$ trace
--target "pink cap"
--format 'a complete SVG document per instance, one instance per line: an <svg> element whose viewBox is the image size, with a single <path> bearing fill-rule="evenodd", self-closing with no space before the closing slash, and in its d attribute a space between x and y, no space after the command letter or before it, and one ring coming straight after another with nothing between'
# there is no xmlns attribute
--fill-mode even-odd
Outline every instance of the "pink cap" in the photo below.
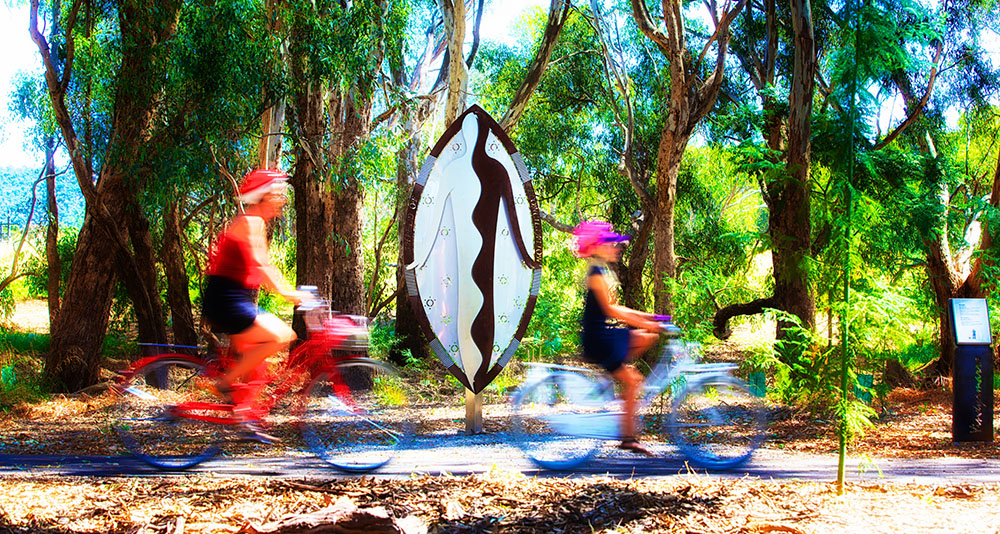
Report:
<svg viewBox="0 0 1000 534"><path fill-rule="evenodd" d="M615 243L626 242L630 240L630 236L615 233L611 224L603 221L583 221L573 230L574 240L574 254L578 257L586 257L591 255L595 247L605 243Z"/></svg>

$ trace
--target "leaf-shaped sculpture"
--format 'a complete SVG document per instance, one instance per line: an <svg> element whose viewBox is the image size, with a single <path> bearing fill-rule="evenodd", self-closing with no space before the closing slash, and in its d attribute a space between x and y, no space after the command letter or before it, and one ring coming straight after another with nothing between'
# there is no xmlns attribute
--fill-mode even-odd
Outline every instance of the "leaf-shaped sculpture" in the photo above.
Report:
<svg viewBox="0 0 1000 534"><path fill-rule="evenodd" d="M483 390L507 364L517 348L530 320L540 287L542 247L540 218L534 191L525 164L507 135L491 116L478 106L472 106L444 132L421 168L407 208L404 248L408 296L434 353L457 379L475 394Z"/></svg>

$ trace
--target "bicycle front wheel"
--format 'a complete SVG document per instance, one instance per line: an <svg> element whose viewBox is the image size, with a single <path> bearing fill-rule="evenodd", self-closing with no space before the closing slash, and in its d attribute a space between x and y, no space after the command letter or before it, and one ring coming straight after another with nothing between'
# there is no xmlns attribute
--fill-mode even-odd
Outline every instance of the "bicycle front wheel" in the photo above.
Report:
<svg viewBox="0 0 1000 534"><path fill-rule="evenodd" d="M139 459L152 466L162 469L186 469L205 461L218 453L223 434L219 425L191 418L192 412L181 413L176 407L193 403L217 404L219 400L211 387L213 380L205 376L205 365L200 359L178 355L163 355L136 369L112 389L120 396L111 409L111 424L125 446Z"/></svg>
<svg viewBox="0 0 1000 534"><path fill-rule="evenodd" d="M575 372L555 372L520 388L513 398L514 441L516 445L537 465L545 469L564 470L575 468L592 458L603 440L618 438L621 414L605 411L605 406L613 400L613 388Z"/></svg>
<svg viewBox="0 0 1000 534"><path fill-rule="evenodd" d="M350 472L363 472L376 469L386 464L413 439L413 427L409 396L397 372L388 364L365 358L340 360L333 369L317 376L306 390L303 411L303 438L310 450L320 458L337 468Z"/></svg>
<svg viewBox="0 0 1000 534"><path fill-rule="evenodd" d="M766 436L766 414L762 400L752 395L742 381L727 375L711 375L693 379L675 400L669 420L669 429L671 436L684 455L695 465L711 469L727 469L735 467L747 461Z"/></svg>

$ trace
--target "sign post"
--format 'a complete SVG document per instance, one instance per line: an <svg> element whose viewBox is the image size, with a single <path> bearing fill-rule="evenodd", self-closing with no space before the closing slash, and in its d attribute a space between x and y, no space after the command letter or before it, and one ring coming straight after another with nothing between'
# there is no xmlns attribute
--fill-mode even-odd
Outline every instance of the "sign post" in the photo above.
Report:
<svg viewBox="0 0 1000 534"><path fill-rule="evenodd" d="M950 299L949 313L956 342L956 347L952 381L953 401L952 435L955 442L981 441L993 442L993 367L992 340L987 299Z"/></svg>

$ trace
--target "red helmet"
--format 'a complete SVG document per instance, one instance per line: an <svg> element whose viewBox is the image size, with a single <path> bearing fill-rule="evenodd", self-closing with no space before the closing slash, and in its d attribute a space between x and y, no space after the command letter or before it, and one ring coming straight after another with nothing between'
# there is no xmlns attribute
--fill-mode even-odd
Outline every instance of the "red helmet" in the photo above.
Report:
<svg viewBox="0 0 1000 534"><path fill-rule="evenodd" d="M258 202L267 194L271 192L284 189L287 185L288 176L284 172L277 170L256 169L251 171L245 176L239 189L239 200L244 204L254 204Z"/></svg>

